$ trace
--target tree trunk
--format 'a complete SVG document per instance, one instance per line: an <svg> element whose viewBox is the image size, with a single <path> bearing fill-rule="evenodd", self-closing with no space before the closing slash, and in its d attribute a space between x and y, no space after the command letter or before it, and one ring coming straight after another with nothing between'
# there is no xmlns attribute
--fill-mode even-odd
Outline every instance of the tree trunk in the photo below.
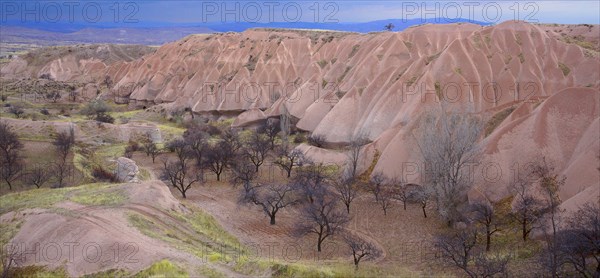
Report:
<svg viewBox="0 0 600 278"><path fill-rule="evenodd" d="M12 190L12 185L10 181L6 179L5 180L6 182L9 187L9 190Z"/></svg>
<svg viewBox="0 0 600 278"><path fill-rule="evenodd" d="M407 210L406 201L403 201L403 206L404 210Z"/></svg>
<svg viewBox="0 0 600 278"><path fill-rule="evenodd" d="M485 228L487 229L486 238L486 252L490 251L491 241L491 235L489 229L490 228Z"/></svg>
<svg viewBox="0 0 600 278"><path fill-rule="evenodd" d="M350 203L346 203L347 212L349 215L350 211Z"/></svg>
<svg viewBox="0 0 600 278"><path fill-rule="evenodd" d="M186 192L185 191L181 191L182 195L183 198L186 199Z"/></svg>
<svg viewBox="0 0 600 278"><path fill-rule="evenodd" d="M276 223L275 214L271 214L270 217L270 225L275 225Z"/></svg>
<svg viewBox="0 0 600 278"><path fill-rule="evenodd" d="M291 177L291 173L292 167L290 167L287 171L287 177L290 178Z"/></svg>
<svg viewBox="0 0 600 278"><path fill-rule="evenodd" d="M320 235L319 235L317 247L318 252L321 252L322 249L321 246L323 240L322 240Z"/></svg>
<svg viewBox="0 0 600 278"><path fill-rule="evenodd" d="M425 219L426 217L427 219L427 214L425 208L425 206L422 206L422 211Z"/></svg>
<svg viewBox="0 0 600 278"><path fill-rule="evenodd" d="M217 179L217 181L220 181L220 174L222 173L216 173Z"/></svg>
<svg viewBox="0 0 600 278"><path fill-rule="evenodd" d="M525 218L522 223L522 237L524 242L528 241L527 240L528 235L527 228L527 221Z"/></svg>

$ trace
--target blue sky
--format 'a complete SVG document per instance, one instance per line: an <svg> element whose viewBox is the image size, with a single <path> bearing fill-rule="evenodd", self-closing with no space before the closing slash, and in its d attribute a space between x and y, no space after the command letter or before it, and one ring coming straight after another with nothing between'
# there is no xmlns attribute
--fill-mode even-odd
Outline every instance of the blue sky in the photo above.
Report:
<svg viewBox="0 0 600 278"><path fill-rule="evenodd" d="M600 1L417 1L254 1L166 1L131 1L113 0L79 1L17 1L3 0L0 4L1 13L0 24L48 24L75 23L83 25L120 25L145 26L156 24L173 23L177 25L185 24L249 22L273 22L292 21L340 23L363 22L388 19L405 19L444 17L453 18L458 17L493 23L514 19L546 23L581 23L600 24Z"/></svg>

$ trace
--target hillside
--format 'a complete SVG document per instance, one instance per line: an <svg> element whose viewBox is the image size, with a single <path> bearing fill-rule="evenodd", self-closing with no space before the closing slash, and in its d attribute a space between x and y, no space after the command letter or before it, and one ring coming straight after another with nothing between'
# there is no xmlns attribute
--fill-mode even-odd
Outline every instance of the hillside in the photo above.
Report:
<svg viewBox="0 0 600 278"><path fill-rule="evenodd" d="M597 50L599 27L590 25L568 26L536 25L520 22L506 22L495 26L484 27L472 24L422 25L399 32L385 32L365 34L311 30L253 29L244 32L189 36L179 41L167 44L139 59L118 61L111 63L86 63L82 70L63 62L66 58L57 59L41 67L32 67L20 58L3 67L2 72L7 76L24 74L28 68L33 76L47 73L57 80L76 80L86 77L101 83L107 75L113 82L109 94L121 96L132 106L143 107L160 104L169 111L189 109L196 113L216 117L236 117L235 126L248 125L280 114L283 106L292 115L298 129L324 136L330 147L342 146L359 135L367 136L372 142L361 161L363 171L371 163L375 149L382 153L374 168L390 176L402 175L401 163L420 161L411 150L417 147L415 140L422 113L437 107L438 99L443 96L459 109L468 109L489 118L491 127L485 140L485 160L497 163L504 174L493 185L477 180L480 189L492 188L496 199L506 198L510 169L516 163L525 163L543 155L556 162L561 172L570 177L562 194L565 201L597 183L595 167L579 167L584 164L597 165L597 140L600 79L597 71L600 66L600 56ZM303 147L318 160L331 161L332 152ZM418 174L412 180L418 182Z"/></svg>

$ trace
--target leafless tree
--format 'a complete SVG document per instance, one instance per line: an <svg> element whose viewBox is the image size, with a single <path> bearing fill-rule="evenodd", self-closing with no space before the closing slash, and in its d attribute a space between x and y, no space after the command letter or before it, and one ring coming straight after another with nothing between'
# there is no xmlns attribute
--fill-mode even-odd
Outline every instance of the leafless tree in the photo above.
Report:
<svg viewBox="0 0 600 278"><path fill-rule="evenodd" d="M270 149L270 145L269 138L265 135L254 131L250 135L247 141L241 149L242 155L248 159L255 167L255 171L258 172L260 167L264 162L267 157L268 153Z"/></svg>
<svg viewBox="0 0 600 278"><path fill-rule="evenodd" d="M191 154L189 150L185 152L185 148L181 148L183 149L177 157L177 160L173 161L166 159L163 160L163 169L161 174L161 178L177 189L181 193L183 198L186 198L186 192L191 188L193 184L203 181L202 171L194 172L191 166Z"/></svg>
<svg viewBox="0 0 600 278"><path fill-rule="evenodd" d="M424 173L426 184L432 187L439 215L450 225L455 222L461 220L462 214L459 209L466 201L466 193L472 185L471 165L478 161L480 152L477 141L482 131L483 123L478 117L465 113L456 113L444 111L425 116L423 124L423 132L418 142L427 169Z"/></svg>
<svg viewBox="0 0 600 278"><path fill-rule="evenodd" d="M11 270L14 268L19 266L22 262L22 254L18 251L20 251L18 245L14 244L8 244L0 248L0 257L2 268L2 278L6 278L11 277Z"/></svg>
<svg viewBox="0 0 600 278"><path fill-rule="evenodd" d="M12 183L22 174L23 164L21 156L21 152L24 147L17 135L6 122L0 120L0 168L2 180L8 185L10 190L12 190Z"/></svg>
<svg viewBox="0 0 600 278"><path fill-rule="evenodd" d="M218 142L213 144L209 144L205 151L205 160L203 164L205 168L213 172L217 177L217 181L221 181L221 174L229 167L233 164L233 160L236 156L238 152L239 148L239 142L237 142L237 137L232 137L235 135L226 135L218 141Z"/></svg>
<svg viewBox="0 0 600 278"><path fill-rule="evenodd" d="M202 130L200 126L195 125L185 130L183 137L186 142L190 147L194 153L194 157L196 161L198 166L201 166L204 160L204 153L208 147L208 140L211 136L203 130Z"/></svg>
<svg viewBox="0 0 600 278"><path fill-rule="evenodd" d="M390 183L386 183L382 184L380 193L376 201L382 209L384 213L384 215L387 215L387 210L391 207L393 203L394 189Z"/></svg>
<svg viewBox="0 0 600 278"><path fill-rule="evenodd" d="M338 199L326 190L322 190L314 196L314 201L306 203L299 216L299 220L294 228L294 235L301 236L309 234L315 234L317 237L317 251L321 253L323 241L337 233L349 220L348 216L338 205Z"/></svg>
<svg viewBox="0 0 600 278"><path fill-rule="evenodd" d="M377 172L372 176L367 187L367 190L373 194L376 202L378 202L379 198L382 193L385 183L387 183L387 178L383 173L379 172Z"/></svg>
<svg viewBox="0 0 600 278"><path fill-rule="evenodd" d="M75 135L73 127L70 127L69 131L65 131L58 133L53 143L55 149L58 156L58 160L55 164L55 175L57 179L59 188L65 186L65 180L69 172L69 168L68 157L72 149L75 145Z"/></svg>
<svg viewBox="0 0 600 278"><path fill-rule="evenodd" d="M390 183L392 187L392 198L396 200L401 201L403 204L403 209L406 210L407 208L407 204L410 200L410 191L412 187L396 178L393 178L390 182Z"/></svg>
<svg viewBox="0 0 600 278"><path fill-rule="evenodd" d="M395 27L396 26L392 23L390 23L386 25L385 24L384 29L388 31L392 31Z"/></svg>
<svg viewBox="0 0 600 278"><path fill-rule="evenodd" d="M293 180L295 187L300 191L307 197L309 202L313 202L316 196L322 193L329 182L330 178L329 174L327 172L326 166L320 163L310 163L307 165L299 168Z"/></svg>
<svg viewBox="0 0 600 278"><path fill-rule="evenodd" d="M348 246L353 256L353 261L356 269L358 269L360 261L364 258L369 259L369 258L373 259L382 255L382 251L378 248L372 243L358 236L354 235L349 231L344 231L343 237L344 241Z"/></svg>
<svg viewBox="0 0 600 278"><path fill-rule="evenodd" d="M409 199L417 203L421 206L424 218L427 218L427 214L426 209L431 199L432 191L429 187L420 185L418 185L413 188L409 193Z"/></svg>
<svg viewBox="0 0 600 278"><path fill-rule="evenodd" d="M498 224L498 218L493 207L491 203L487 201L477 201L471 205L471 210L473 214L473 221L483 226L485 231L486 241L486 251L490 251L491 245L491 238L493 234L499 231Z"/></svg>
<svg viewBox="0 0 600 278"><path fill-rule="evenodd" d="M291 116L285 105L281 105L280 108L281 115L280 118L280 126L281 132L282 146L287 149L289 141L289 137L291 130Z"/></svg>
<svg viewBox="0 0 600 278"><path fill-rule="evenodd" d="M352 178L354 178L358 175L357 170L358 165L363 146L368 142L365 136L359 135L350 142L347 153L348 160L349 172Z"/></svg>
<svg viewBox="0 0 600 278"><path fill-rule="evenodd" d="M162 153L162 151L155 142L149 141L151 142L148 142L144 143L143 147L146 154L146 155L151 157L152 158L152 162L155 163L155 159Z"/></svg>
<svg viewBox="0 0 600 278"><path fill-rule="evenodd" d="M254 186L254 182L258 176L258 174L255 170L254 165L246 160L242 160L232 165L233 178L231 179L230 183L235 187L242 185L244 192L241 196L244 197L246 196L246 192L250 192ZM243 197L240 201L241 202L245 201Z"/></svg>
<svg viewBox="0 0 600 278"><path fill-rule="evenodd" d="M46 165L36 165L32 167L32 168L28 173L26 177L26 181L29 183L34 185L38 188L40 188L44 186L49 180L52 176L52 173L51 173Z"/></svg>
<svg viewBox="0 0 600 278"><path fill-rule="evenodd" d="M529 235L533 229L538 228L538 221L541 215L542 209L542 202L532 193L533 185L528 180L517 176L516 179L511 185L511 189L515 198L513 212L511 215L521 226L521 233L523 241L527 241Z"/></svg>
<svg viewBox="0 0 600 278"><path fill-rule="evenodd" d="M561 257L559 236L562 210L560 207L561 202L559 194L560 189L565 183L566 177L556 174L553 166L544 157L532 166L532 174L537 180L542 197L542 201L544 216L549 227L544 228L546 247L540 259L543 267L545 267L552 277L559 277L562 264L564 259Z"/></svg>
<svg viewBox="0 0 600 278"><path fill-rule="evenodd" d="M258 185L250 187L245 187L242 191L243 196L241 199L245 203L251 203L262 208L263 212L270 218L270 225L276 225L276 214L283 208L297 204L299 200L295 194L294 187L288 184L270 184L268 185Z"/></svg>
<svg viewBox="0 0 600 278"><path fill-rule="evenodd" d="M282 145L277 151L277 157L273 163L279 167L286 172L288 178L290 179L293 168L302 165L304 160L304 154L299 150L295 149L289 150Z"/></svg>
<svg viewBox="0 0 600 278"><path fill-rule="evenodd" d="M281 127L277 120L273 118L269 118L257 129L258 133L264 134L268 139L270 146L269 148L272 150L275 148L275 142L279 133L281 129Z"/></svg>
<svg viewBox="0 0 600 278"><path fill-rule="evenodd" d="M350 205L358 195L358 190L359 188L357 180L350 177L350 174L343 174L337 178L332 181L333 186L339 195L340 199L345 206L348 214L350 213Z"/></svg>
<svg viewBox="0 0 600 278"><path fill-rule="evenodd" d="M577 210L567 221L567 229L560 233L559 240L560 247L559 248L565 265L570 265L578 273L583 277L600 277L600 206L596 203L586 203Z"/></svg>
<svg viewBox="0 0 600 278"><path fill-rule="evenodd" d="M442 259L446 264L457 267L462 270L470 277L491 277L506 274L508 261L508 257L503 257L498 255L494 256L480 252L477 247L477 240L478 236L477 231L474 227L467 227L467 228L456 231L448 235L437 236L435 244L439 251Z"/></svg>

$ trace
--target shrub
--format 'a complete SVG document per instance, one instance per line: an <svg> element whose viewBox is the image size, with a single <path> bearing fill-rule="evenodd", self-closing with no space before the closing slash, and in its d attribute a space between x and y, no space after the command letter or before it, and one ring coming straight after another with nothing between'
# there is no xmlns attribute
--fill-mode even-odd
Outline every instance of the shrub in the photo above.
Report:
<svg viewBox="0 0 600 278"><path fill-rule="evenodd" d="M15 115L17 119L18 118L22 118L21 117L25 112L21 107L14 105L9 108L9 112Z"/></svg>
<svg viewBox="0 0 600 278"><path fill-rule="evenodd" d="M320 148L324 146L326 142L325 137L322 135L316 135L314 134L308 137L308 142L309 144Z"/></svg>
<svg viewBox="0 0 600 278"><path fill-rule="evenodd" d="M50 113L46 108L44 108L40 110L40 113L47 116L51 114Z"/></svg>
<svg viewBox="0 0 600 278"><path fill-rule="evenodd" d="M92 175L97 181L101 181L116 182L117 180L116 175L110 171L107 170L100 166L97 166L92 169Z"/></svg>
<svg viewBox="0 0 600 278"><path fill-rule="evenodd" d="M293 142L297 144L303 143L307 141L306 135L303 133L298 133L294 138Z"/></svg>
<svg viewBox="0 0 600 278"><path fill-rule="evenodd" d="M103 113L98 113L95 118L96 121L100 122L113 124L115 121L115 120L111 115L101 112Z"/></svg>

